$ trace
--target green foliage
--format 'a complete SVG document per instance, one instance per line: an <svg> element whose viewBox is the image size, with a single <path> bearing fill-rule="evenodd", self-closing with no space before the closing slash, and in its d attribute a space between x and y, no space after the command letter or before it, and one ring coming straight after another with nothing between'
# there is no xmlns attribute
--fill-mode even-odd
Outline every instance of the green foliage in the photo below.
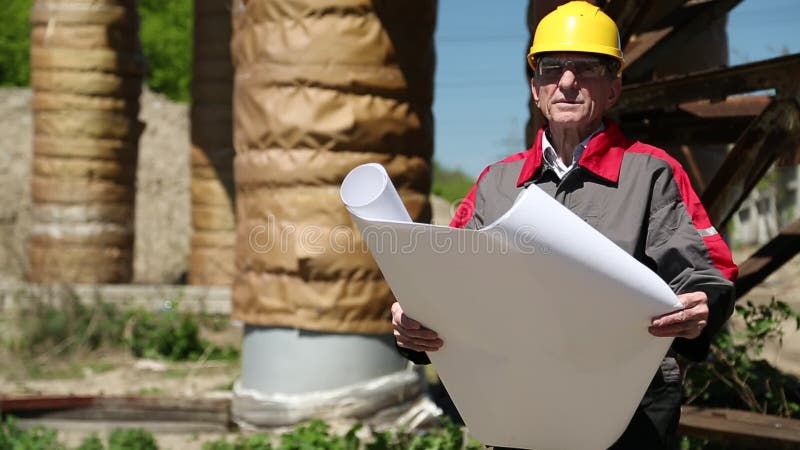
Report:
<svg viewBox="0 0 800 450"><path fill-rule="evenodd" d="M80 445L76 450L106 450L102 442L98 436L94 434L92 434L83 439Z"/></svg>
<svg viewBox="0 0 800 450"><path fill-rule="evenodd" d="M736 305L736 312L744 322L745 328L734 335L724 332L717 336L712 346L709 360L702 363L691 363L686 366L684 387L687 398L686 403L700 406L745 409L757 412L796 418L800 417L800 381L795 377L782 373L767 362L757 358L762 353L765 343L772 340L782 343L783 331L779 326L786 321L792 321L796 329L800 329L800 315L785 303L773 298L768 305L756 305L749 301L745 305Z"/></svg>
<svg viewBox="0 0 800 450"><path fill-rule="evenodd" d="M31 7L31 0L3 0L0 4L0 85L7 86L28 86L30 72L29 65L29 55L30 35L29 14Z"/></svg>
<svg viewBox="0 0 800 450"><path fill-rule="evenodd" d="M46 429L42 427L37 427L29 429L23 429L19 427L13 417L1 422L0 423L0 449L19 450L63 450L66 448L57 443L57 433L53 430Z"/></svg>
<svg viewBox="0 0 800 450"><path fill-rule="evenodd" d="M136 317L130 344L134 356L152 358L164 357L171 360L198 360L205 350L199 338L197 322L191 317L185 314L178 314L173 308L159 314L148 312L141 313Z"/></svg>
<svg viewBox="0 0 800 450"><path fill-rule="evenodd" d="M123 311L111 303L98 301L93 305L84 305L76 297L66 299L57 307L43 301L32 299L26 303L20 317L22 335L7 344L13 349L29 356L46 354L51 356L69 354L79 350L95 350L99 348L128 348L136 357L161 358L176 361L207 359L214 360L231 360L239 357L238 350L230 345L223 347L213 345L201 339L199 334L200 324L204 317L180 312L174 307L155 312L141 310ZM219 320L208 318L213 327L219 327ZM98 370L109 369L98 366Z"/></svg>
<svg viewBox="0 0 800 450"><path fill-rule="evenodd" d="M440 427L424 433L409 433L401 430L397 432L388 431L375 435L375 441L366 445L364 450L453 450L457 449L476 450L484 447L474 439L467 439L462 429L446 418Z"/></svg>
<svg viewBox="0 0 800 450"><path fill-rule="evenodd" d="M232 443L222 440L208 442L203 446L203 450L363 450L478 450L483 446L475 440L467 440L464 431L451 421L445 419L441 426L425 432L387 431L375 434L372 439L364 442L357 435L362 426L357 424L342 436L331 432L329 425L319 420L312 421L276 438L266 434L258 434L246 437L240 437Z"/></svg>
<svg viewBox="0 0 800 450"><path fill-rule="evenodd" d="M158 446L156 441L152 434L142 429L126 429L124 430L114 430L109 437L108 450L158 450Z"/></svg>
<svg viewBox="0 0 800 450"><path fill-rule="evenodd" d="M149 71L146 81L150 88L178 101L188 101L190 97L192 51L193 0L139 0L138 7L140 18L140 39L142 43L142 51L148 64ZM11 86L28 86L30 73L29 55L30 37L29 16L33 0L3 0L0 4L0 85Z"/></svg>
<svg viewBox="0 0 800 450"><path fill-rule="evenodd" d="M5 450L68 450L68 448L57 441L57 434L55 430L39 427L28 429L21 429L12 416L0 422L0 449ZM108 439L108 445L104 446L100 438L93 434L85 438L75 450L158 450L157 442L151 433L141 429L130 429L128 430L113 430Z"/></svg>
<svg viewBox="0 0 800 450"><path fill-rule="evenodd" d="M145 59L148 64L148 72L147 83L150 88L177 101L188 101L190 96L193 32L193 0L139 0L138 8L141 19L140 37Z"/></svg>
<svg viewBox="0 0 800 450"><path fill-rule="evenodd" d="M332 432L329 425L319 420L314 420L280 436L274 436L267 434L257 434L246 436L239 436L234 442L227 442L224 438L203 444L203 450L466 450L477 450L483 448L481 444L472 439L467 439L463 430L451 421L445 419L440 426L424 432L388 431L375 434L372 439L362 441L358 434L362 427L359 423L342 436ZM68 450L57 442L57 432L40 427L26 430L20 429L13 418L0 422L0 450ZM158 450L157 442L151 433L141 429L122 429L113 431L109 436L107 446L95 435L87 436L75 450Z"/></svg>
<svg viewBox="0 0 800 450"><path fill-rule="evenodd" d="M433 162L433 178L432 193L445 199L451 202L458 201L464 198L474 184L474 180L466 174L461 169L450 169L442 167L438 162Z"/></svg>

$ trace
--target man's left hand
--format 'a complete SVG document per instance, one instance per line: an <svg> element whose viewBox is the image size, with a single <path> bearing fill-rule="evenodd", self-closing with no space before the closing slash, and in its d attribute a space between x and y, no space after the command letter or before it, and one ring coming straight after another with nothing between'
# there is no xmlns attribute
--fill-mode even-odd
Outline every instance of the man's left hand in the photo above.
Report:
<svg viewBox="0 0 800 450"><path fill-rule="evenodd" d="M681 337L689 339L693 339L699 336L707 324L709 312L707 295L703 292L692 292L678 295L679 300L685 308L653 319L649 328L649 332L653 335L659 337Z"/></svg>

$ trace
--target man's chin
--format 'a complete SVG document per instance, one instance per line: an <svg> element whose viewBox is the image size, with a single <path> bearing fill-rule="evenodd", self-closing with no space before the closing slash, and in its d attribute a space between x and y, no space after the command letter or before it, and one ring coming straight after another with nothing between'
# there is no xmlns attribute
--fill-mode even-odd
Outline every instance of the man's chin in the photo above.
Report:
<svg viewBox="0 0 800 450"><path fill-rule="evenodd" d="M587 122L585 119L568 115L555 115L547 122L552 126L567 128L579 127L584 126Z"/></svg>

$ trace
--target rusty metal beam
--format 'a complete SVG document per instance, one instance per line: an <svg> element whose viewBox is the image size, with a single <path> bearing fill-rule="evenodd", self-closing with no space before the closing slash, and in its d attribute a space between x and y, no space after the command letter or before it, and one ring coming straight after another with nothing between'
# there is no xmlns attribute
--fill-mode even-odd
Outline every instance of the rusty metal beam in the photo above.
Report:
<svg viewBox="0 0 800 450"><path fill-rule="evenodd" d="M707 188L702 195L702 203L705 205L712 223L718 228L722 228L756 184L763 176L779 155L789 151L795 151L800 143L800 104L797 97L773 101L764 111L744 132Z"/></svg>
<svg viewBox="0 0 800 450"><path fill-rule="evenodd" d="M652 30L657 27L662 27L664 22L686 10L691 9L689 5L684 6L688 0L660 0L657 2L648 2L648 8L642 15L639 22L635 27L635 32L643 32Z"/></svg>
<svg viewBox="0 0 800 450"><path fill-rule="evenodd" d="M761 248L744 262L740 266L739 276L735 283L737 299L742 297L776 271L800 252L800 218L786 228L777 236Z"/></svg>
<svg viewBox="0 0 800 450"><path fill-rule="evenodd" d="M735 143L753 119L759 115L773 99L768 96L742 96L729 98L722 102L710 102L706 100L679 104L677 110L657 110L627 114L615 117L621 124L630 138L656 144L660 143L673 144L677 142L696 144L724 144Z"/></svg>
<svg viewBox="0 0 800 450"><path fill-rule="evenodd" d="M97 420L134 422L159 421L206 423L224 431L230 423L230 400L220 399L158 398L138 397L70 396L20 396L18 397L0 397L0 414L5 415L9 414L25 419Z"/></svg>
<svg viewBox="0 0 800 450"><path fill-rule="evenodd" d="M616 22L620 33L621 44L623 48L641 21L642 16L647 10L650 2L645 0L611 0L606 5L604 9L607 14Z"/></svg>
<svg viewBox="0 0 800 450"><path fill-rule="evenodd" d="M685 4L687 0L661 0L656 2L641 0L610 0L605 4L604 9L607 14L614 19L620 30L622 45L624 49L632 36L652 29L667 18L673 17L678 10L682 10L681 6Z"/></svg>
<svg viewBox="0 0 800 450"><path fill-rule="evenodd" d="M685 76L666 78L662 80L630 85L623 88L623 93L615 109L621 113L668 108L687 102L703 99L723 99L730 95L774 88L779 90L795 88L800 75L800 53L733 67L699 72Z"/></svg>
<svg viewBox="0 0 800 450"><path fill-rule="evenodd" d="M753 116L743 116L716 118L702 118L681 111L666 113L639 114L624 116L619 120L626 134L629 138L655 144L664 143L686 143L691 145L706 144L728 144L736 142L744 129L752 122Z"/></svg>
<svg viewBox="0 0 800 450"><path fill-rule="evenodd" d="M657 63L662 60L670 57L693 36L699 33L713 22L723 16L743 0L710 0L698 7L699 11L691 16L690 20L675 26L668 35L659 40L657 44L645 54L631 64L627 65L623 75L628 79L638 80L646 78L653 70Z"/></svg>
<svg viewBox="0 0 800 450"><path fill-rule="evenodd" d="M720 102L712 102L705 100L680 104L679 108L696 116L703 118L744 117L746 116L755 117L761 114L770 103L773 98L769 96L761 96L753 95L749 96L732 97Z"/></svg>

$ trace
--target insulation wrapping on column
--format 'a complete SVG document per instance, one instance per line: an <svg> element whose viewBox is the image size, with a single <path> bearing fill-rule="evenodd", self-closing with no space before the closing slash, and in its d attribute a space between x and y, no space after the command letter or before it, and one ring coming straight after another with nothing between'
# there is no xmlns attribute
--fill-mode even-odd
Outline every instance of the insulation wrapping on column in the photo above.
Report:
<svg viewBox="0 0 800 450"><path fill-rule="evenodd" d="M235 274L235 231L232 124L233 69L230 52L231 26L231 0L195 0L194 50L191 117L192 165L192 216L193 230L189 271L189 284L231 286Z"/></svg>
<svg viewBox="0 0 800 450"><path fill-rule="evenodd" d="M144 125L137 120L144 64L138 39L138 21L135 0L34 0L31 12L31 81L33 93L34 130L32 184L34 217L29 245L30 279L36 282L109 283L130 281L132 275L133 215L138 140Z"/></svg>
<svg viewBox="0 0 800 450"><path fill-rule="evenodd" d="M237 221L236 262L238 272L233 287L233 317L253 325L294 327L331 332L383 333L390 332L389 311L391 293L339 199L339 185L351 169L367 161L385 165L412 216L417 222L430 220L429 194L433 138L432 97L433 93L435 1L303 0L236 0L233 6L233 37L231 45L235 69L234 98L234 136Z"/></svg>

